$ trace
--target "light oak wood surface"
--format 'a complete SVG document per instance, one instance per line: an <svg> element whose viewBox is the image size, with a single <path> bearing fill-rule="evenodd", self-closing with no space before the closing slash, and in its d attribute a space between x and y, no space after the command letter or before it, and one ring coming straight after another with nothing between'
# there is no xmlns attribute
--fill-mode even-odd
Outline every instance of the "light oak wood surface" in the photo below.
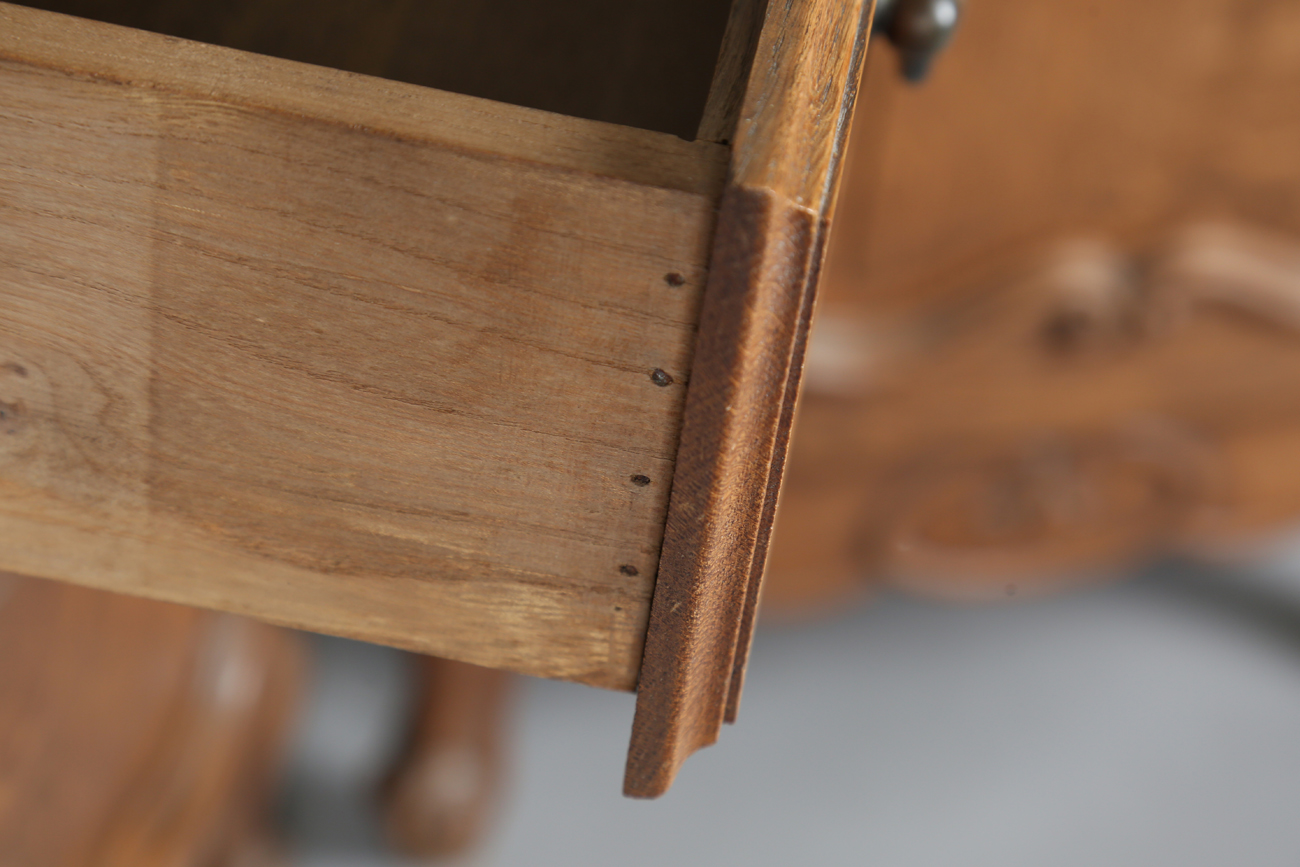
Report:
<svg viewBox="0 0 1300 867"><path fill-rule="evenodd" d="M724 148L611 126L0 5L0 407L0 568L248 614L282 624L376 641L466 661L626 690L635 685L663 527Z"/></svg>

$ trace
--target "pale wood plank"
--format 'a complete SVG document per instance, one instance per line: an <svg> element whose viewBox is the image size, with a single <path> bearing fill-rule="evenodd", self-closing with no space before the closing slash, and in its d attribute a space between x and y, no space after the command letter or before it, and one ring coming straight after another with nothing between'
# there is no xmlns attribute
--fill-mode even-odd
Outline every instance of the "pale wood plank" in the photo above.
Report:
<svg viewBox="0 0 1300 867"><path fill-rule="evenodd" d="M707 185L671 172L714 150L662 149L660 163L614 178L628 138L617 128L534 112L78 21L63 42L54 16L0 5L0 137L0 552L0 568L255 615L269 621L392 644L466 661L627 690L635 684L663 526L715 206ZM493 138L503 124L519 135Z"/></svg>
<svg viewBox="0 0 1300 867"><path fill-rule="evenodd" d="M23 0L26 5L222 46L556 112L693 138L699 124L731 1L725 0L409 0L185 0Z"/></svg>
<svg viewBox="0 0 1300 867"><path fill-rule="evenodd" d="M226 103L261 108L451 147L479 150L648 185L715 195L720 192L727 166L728 150L712 142L689 142L669 134L579 118L254 54L22 7L0 2L0 58L107 79L144 88L179 91Z"/></svg>

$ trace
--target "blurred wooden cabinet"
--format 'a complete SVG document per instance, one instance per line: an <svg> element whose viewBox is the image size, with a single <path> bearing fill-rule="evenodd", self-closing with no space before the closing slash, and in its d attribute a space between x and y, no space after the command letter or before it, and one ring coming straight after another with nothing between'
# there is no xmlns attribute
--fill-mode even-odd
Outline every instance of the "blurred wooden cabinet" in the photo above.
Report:
<svg viewBox="0 0 1300 867"><path fill-rule="evenodd" d="M270 832L274 782L302 679L302 654L296 635L239 617L48 582L0 575L0 784L0 862L27 867L177 867L267 867L279 863Z"/></svg>
<svg viewBox="0 0 1300 867"><path fill-rule="evenodd" d="M1163 0L1139 4L1093 0L976 0L967 8L961 31L922 88L899 82L888 51L872 51L863 84L858 125L852 134L766 589L772 608L824 607L885 581L933 595L982 598L1058 587L1160 551L1202 552L1288 527L1300 514L1300 12L1290 0Z"/></svg>

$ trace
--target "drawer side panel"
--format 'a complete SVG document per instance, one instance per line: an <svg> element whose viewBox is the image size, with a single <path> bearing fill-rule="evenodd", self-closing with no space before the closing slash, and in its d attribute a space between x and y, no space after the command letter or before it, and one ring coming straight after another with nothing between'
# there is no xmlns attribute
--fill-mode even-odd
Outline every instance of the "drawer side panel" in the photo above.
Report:
<svg viewBox="0 0 1300 867"><path fill-rule="evenodd" d="M0 569L249 614L278 623L395 645L465 661L626 690L635 685L665 516L714 211L711 196L626 181L212 98L6 61L0 63L0 355Z"/></svg>

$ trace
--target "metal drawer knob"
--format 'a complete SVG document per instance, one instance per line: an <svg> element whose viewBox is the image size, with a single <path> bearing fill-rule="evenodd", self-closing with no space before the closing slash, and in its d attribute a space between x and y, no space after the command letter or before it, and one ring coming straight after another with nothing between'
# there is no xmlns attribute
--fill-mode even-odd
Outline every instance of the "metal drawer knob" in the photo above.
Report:
<svg viewBox="0 0 1300 867"><path fill-rule="evenodd" d="M949 42L961 18L963 3L958 0L879 0L875 16L875 32L885 34L900 52L901 73L908 81L919 82L925 78L934 60Z"/></svg>

